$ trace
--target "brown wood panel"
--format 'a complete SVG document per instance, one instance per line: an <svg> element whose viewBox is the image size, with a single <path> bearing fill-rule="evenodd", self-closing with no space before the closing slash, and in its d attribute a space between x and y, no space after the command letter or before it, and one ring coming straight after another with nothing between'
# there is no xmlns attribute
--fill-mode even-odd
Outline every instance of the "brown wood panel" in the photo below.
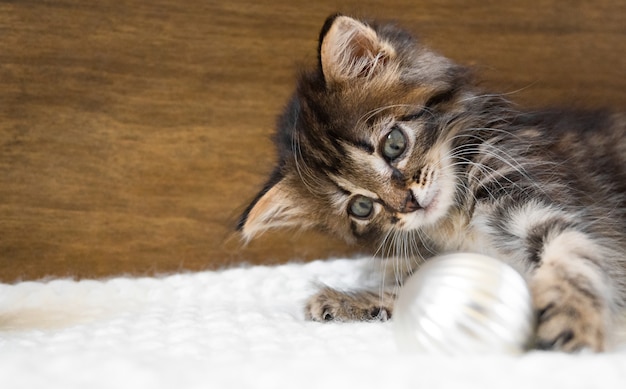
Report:
<svg viewBox="0 0 626 389"><path fill-rule="evenodd" d="M274 1L154 0L82 0L34 1L0 1L0 279L6 281L54 276L99 277L120 274L148 274L223 267L238 263L274 263L340 255L353 252L337 241L311 233L270 233L244 248L232 230L238 214L262 184L274 161L270 137L274 121L291 90L297 64L314 61L318 30L328 14L338 11L359 16L396 20L421 35L423 40L450 57L478 68L488 86L505 93L521 104L570 104L619 108L626 106L626 23L626 3L620 0L511 2L472 0L317 1L313 2Z"/></svg>

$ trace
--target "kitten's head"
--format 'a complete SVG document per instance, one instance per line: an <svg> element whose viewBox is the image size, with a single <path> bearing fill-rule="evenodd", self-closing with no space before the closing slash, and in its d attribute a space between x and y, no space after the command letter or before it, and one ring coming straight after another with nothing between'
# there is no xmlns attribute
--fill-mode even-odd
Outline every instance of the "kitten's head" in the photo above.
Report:
<svg viewBox="0 0 626 389"><path fill-rule="evenodd" d="M279 121L276 141L280 160L269 181L242 216L239 227L247 240L270 228L281 227L298 227L322 229L348 241L376 247L392 231L410 231L438 223L453 207L456 184L453 164L450 158L452 135L443 129L442 118L453 114L464 83L464 69L423 47L404 31L392 25L370 25L346 16L336 15L327 20L320 34L318 67L300 76L296 91Z"/></svg>

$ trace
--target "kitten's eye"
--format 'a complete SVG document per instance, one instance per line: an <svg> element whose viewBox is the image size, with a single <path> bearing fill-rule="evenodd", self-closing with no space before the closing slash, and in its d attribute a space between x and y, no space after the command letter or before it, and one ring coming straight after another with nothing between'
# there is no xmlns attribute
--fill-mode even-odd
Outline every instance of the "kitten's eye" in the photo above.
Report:
<svg viewBox="0 0 626 389"><path fill-rule="evenodd" d="M406 139L404 134L401 130L395 127L388 134L384 140L383 147L382 151L384 156L390 160L393 160L400 156L404 152L406 148Z"/></svg>
<svg viewBox="0 0 626 389"><path fill-rule="evenodd" d="M356 195L351 201L349 207L349 213L354 216L358 218L365 219L371 216L374 208L372 199L361 195Z"/></svg>

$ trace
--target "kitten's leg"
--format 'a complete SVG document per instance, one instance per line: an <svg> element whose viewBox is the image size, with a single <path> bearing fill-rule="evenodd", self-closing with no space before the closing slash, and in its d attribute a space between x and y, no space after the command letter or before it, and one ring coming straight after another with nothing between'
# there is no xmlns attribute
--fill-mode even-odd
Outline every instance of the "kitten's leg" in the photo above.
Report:
<svg viewBox="0 0 626 389"><path fill-rule="evenodd" d="M536 346L541 349L554 349L566 351L574 351L588 349L594 351L603 351L606 347L607 337L611 321L611 287L607 276L600 266L602 258L602 250L589 238L583 233L572 231L564 231L544 245L539 264L534 271L530 280L531 291L538 316Z"/></svg>
<svg viewBox="0 0 626 389"><path fill-rule="evenodd" d="M306 305L305 311L305 315L308 320L321 321L386 321L391 317L395 295L390 292L377 293L369 291L357 291L345 292L325 287L309 299Z"/></svg>

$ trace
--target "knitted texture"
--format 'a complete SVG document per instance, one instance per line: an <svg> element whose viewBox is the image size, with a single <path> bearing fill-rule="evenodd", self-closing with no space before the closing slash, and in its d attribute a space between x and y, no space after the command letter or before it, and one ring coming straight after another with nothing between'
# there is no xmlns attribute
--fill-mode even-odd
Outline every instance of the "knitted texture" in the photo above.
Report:
<svg viewBox="0 0 626 389"><path fill-rule="evenodd" d="M522 356L487 356L468 359L402 354L396 350L391 323L316 323L304 321L303 303L321 284L346 288L378 281L363 278L364 268L371 266L371 261L341 259L271 267L257 266L235 268L221 271L181 274L157 278L117 278L101 281L54 280L43 282L24 282L13 285L0 284L0 388L15 388L236 388L405 387L522 388L587 387L622 388L626 379L626 348L604 354L565 355L556 353L532 352Z"/></svg>

